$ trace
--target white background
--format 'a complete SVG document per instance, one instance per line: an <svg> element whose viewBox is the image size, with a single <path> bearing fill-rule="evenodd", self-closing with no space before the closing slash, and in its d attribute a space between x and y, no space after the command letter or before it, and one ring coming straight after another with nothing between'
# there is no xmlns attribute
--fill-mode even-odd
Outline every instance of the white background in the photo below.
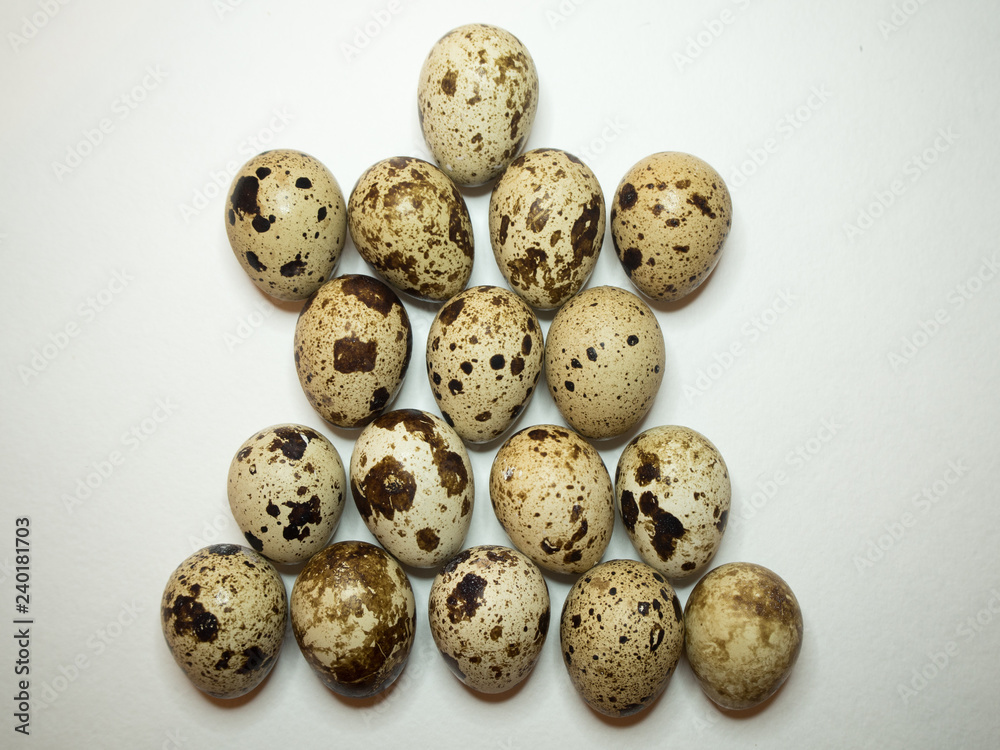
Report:
<svg viewBox="0 0 1000 750"><path fill-rule="evenodd" d="M151 3L15 0L0 11L2 316L3 507L0 516L0 744L51 747L366 746L465 748L672 746L984 747L996 743L1000 624L1000 507L997 502L998 313L1000 7L988 1L804 3L795 0L683 2L271 2L264 0ZM664 696L648 712L624 721L603 720L576 696L560 659L557 621L569 582L549 577L554 626L536 669L520 689L498 700L477 696L452 677L432 645L424 609L432 574L411 570L419 614L415 647L404 676L381 700L340 700L314 677L291 636L271 677L249 697L229 703L206 698L189 684L162 641L157 606L168 575L183 558L206 543L242 541L225 501L226 471L239 444L262 426L291 421L319 427L348 462L356 432L324 426L299 389L291 356L297 304L271 304L242 273L225 240L222 197L238 164L265 147L291 147L312 153L334 171L346 196L363 168L402 153L427 158L416 116L417 71L436 38L471 20L501 24L526 43L540 72L540 105L528 147L563 147L586 160L610 198L627 167L655 150L686 150L712 163L731 185L735 221L719 267L699 292L684 304L655 306L667 347L667 373L651 413L633 433L598 445L611 473L626 441L641 429L668 422L693 427L717 443L735 485L731 523L715 562L746 560L767 565L792 585L804 611L805 639L798 664L781 693L749 717L724 714L704 698L683 660ZM21 515L31 523L31 738L14 735L14 534ZM436 409L423 370L423 343L436 306L406 298L414 329L414 359L395 406ZM471 448L478 497L468 544L507 542L490 509L487 484L495 444ZM486 188L465 191L478 245L472 283L503 283L489 249ZM607 237L591 284L629 285ZM517 426L562 420L541 387ZM350 501L334 539L372 539ZM605 559L635 555L619 522ZM337 273L367 271L349 240Z"/></svg>

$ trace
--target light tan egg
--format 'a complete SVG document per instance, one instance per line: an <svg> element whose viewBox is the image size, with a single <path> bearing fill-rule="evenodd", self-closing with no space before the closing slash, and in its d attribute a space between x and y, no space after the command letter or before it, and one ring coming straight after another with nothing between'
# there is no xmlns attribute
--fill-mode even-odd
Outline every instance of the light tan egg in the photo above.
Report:
<svg viewBox="0 0 1000 750"><path fill-rule="evenodd" d="M447 175L460 186L480 185L499 175L519 153L530 132L536 113L538 98L538 78L533 61L527 49L514 35L498 27L482 24L469 24L452 30L435 43L422 66L418 88L418 110L424 138L435 159Z"/></svg>
<svg viewBox="0 0 1000 750"><path fill-rule="evenodd" d="M601 563L579 578L567 594L561 615L560 634L563 659L574 687L590 707L604 715L618 717L632 715L650 706L667 687L684 647L684 624L681 607L672 586L654 569L638 561L621 559Z"/></svg>
<svg viewBox="0 0 1000 750"><path fill-rule="evenodd" d="M368 425L357 438L350 463L351 486L355 503L366 525L382 546L402 563L416 567L434 567L452 558L462 549L472 516L475 488L472 467L461 437L439 417L413 408L384 413Z"/></svg>
<svg viewBox="0 0 1000 750"><path fill-rule="evenodd" d="M727 186L716 170L698 157L678 152L661 152L646 157L633 166L621 180L611 205L611 230L615 248L623 267L634 285L645 294L655 299L669 301L679 300L694 291L709 275L717 264L732 222L732 202Z"/></svg>
<svg viewBox="0 0 1000 750"><path fill-rule="evenodd" d="M334 692L353 698L365 698L375 695L389 687L403 670L411 649L416 628L415 601L410 583L400 564L378 546L359 541L342 541L324 548L308 561L296 579L290 599L292 629L300 650L320 680Z"/></svg>
<svg viewBox="0 0 1000 750"><path fill-rule="evenodd" d="M226 231L232 249L244 270L259 289L280 300L303 300L317 290L329 277L339 260L347 235L347 215L344 198L336 179L320 161L305 153L279 148L259 154L243 165L234 177L226 205Z"/></svg>
<svg viewBox="0 0 1000 750"><path fill-rule="evenodd" d="M379 275L397 289L428 300L445 301L464 289L472 272L474 256L473 230L464 198L447 175L434 165L420 159L400 156L378 162L363 173L352 191L348 205L348 222L352 239L360 254Z"/></svg>
<svg viewBox="0 0 1000 750"><path fill-rule="evenodd" d="M300 312L295 329L294 350L296 368L301 386L310 403L324 419L340 427L360 427L382 412L398 393L407 370L412 348L412 332L407 312L396 294L381 281L366 275L346 275L328 281L310 298Z"/></svg>
<svg viewBox="0 0 1000 750"><path fill-rule="evenodd" d="M561 414L573 428L588 438L602 439L620 435L635 426L647 413L659 389L665 363L665 347L661 329L652 310L635 294L616 287L603 286L584 290L569 300L557 313L549 329L546 350L546 376L549 389Z"/></svg>
<svg viewBox="0 0 1000 750"><path fill-rule="evenodd" d="M213 697L231 699L244 695L259 685L276 663L285 633L288 615L287 599L283 582L271 564L253 550L237 545L219 544L200 549L184 560L173 572L167 582L161 601L161 626L168 646L175 660L195 686Z"/></svg>
<svg viewBox="0 0 1000 750"><path fill-rule="evenodd" d="M490 473L490 495L496 517L516 547L542 568L556 573L582 573L598 563L610 541L614 525L613 491L610 477L597 450L579 435L565 428L553 425L538 425L520 431L509 438L496 454Z"/></svg>
<svg viewBox="0 0 1000 750"><path fill-rule="evenodd" d="M485 545L468 549L449 561L434 579L429 596L429 624L434 641L452 672L467 686L483 693L500 693L512 688L528 676L538 659L546 638L550 617L550 604L546 582L538 568L526 557L517 551L501 546Z"/></svg>
<svg viewBox="0 0 1000 750"><path fill-rule="evenodd" d="M603 241L605 225L605 207L603 194L596 176L581 160L569 153L555 149L536 149L521 155L512 162L495 185L490 199L489 220L491 242L496 262L511 288L537 309L552 309L560 307L586 283L596 263Z"/></svg>
<svg viewBox="0 0 1000 750"><path fill-rule="evenodd" d="M717 551L727 525L731 498L731 484L725 461L715 445L697 431L681 426L670 425L651 428L637 436L623 449L618 462L615 479L616 501L629 537L642 560L672 580L696 575L703 571Z"/></svg>
<svg viewBox="0 0 1000 750"><path fill-rule="evenodd" d="M759 704L776 692L790 674L800 651L803 632L803 621L799 604L788 584L774 572L760 565L738 562L723 565L712 570L701 579L692 591L685 606L684 617L686 627L685 654L705 694L722 707L733 710L747 709Z"/></svg>
<svg viewBox="0 0 1000 750"><path fill-rule="evenodd" d="M339 523L343 509L346 480L343 464L336 449L327 439L311 428L296 424L280 424L262 430L244 442L231 461L228 476L227 490L230 507L237 523L250 546L271 560L282 563L303 562L324 547Z"/></svg>
<svg viewBox="0 0 1000 750"><path fill-rule="evenodd" d="M431 389L444 418L467 443L485 442L502 434L527 405L540 376L544 354L543 335L535 315L522 299L509 290L491 286L479 286L465 290L448 302L438 311L429 330L426 353L427 371Z"/></svg>

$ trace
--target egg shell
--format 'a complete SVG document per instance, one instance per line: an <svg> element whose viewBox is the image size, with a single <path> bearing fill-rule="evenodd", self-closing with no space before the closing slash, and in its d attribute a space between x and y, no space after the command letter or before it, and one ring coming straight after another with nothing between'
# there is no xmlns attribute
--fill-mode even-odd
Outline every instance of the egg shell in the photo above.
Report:
<svg viewBox="0 0 1000 750"><path fill-rule="evenodd" d="M636 288L656 300L675 301L688 295L704 282L719 261L722 248L730 230L732 218L732 202L727 186L716 170L698 157L678 152L660 152L642 159L627 172L620 182L611 206L611 227L614 246L623 267Z"/></svg>
<svg viewBox="0 0 1000 750"><path fill-rule="evenodd" d="M433 394L444 418L466 442L479 443L496 438L508 428L528 403L540 376L544 354L543 334L535 315L523 300L511 291L493 286L479 286L462 291L439 310L429 329L426 354L427 372Z"/></svg>
<svg viewBox="0 0 1000 750"><path fill-rule="evenodd" d="M343 511L346 480L343 464L336 449L325 437L308 427L296 424L281 424L265 428L244 442L232 460L229 469L227 490L230 507L238 526L251 547L271 560L282 563L303 562L324 547L338 525Z"/></svg>
<svg viewBox="0 0 1000 750"><path fill-rule="evenodd" d="M497 264L511 288L537 309L557 309L580 289L590 276L599 255L605 231L605 204L602 190L596 176L580 159L564 151L553 149L536 149L517 157L498 180L491 194L489 217L491 244Z"/></svg>
<svg viewBox="0 0 1000 750"><path fill-rule="evenodd" d="M718 449L704 436L690 428L671 425L651 428L637 436L623 449L618 462L615 479L616 503L631 541L641 559L670 579L680 579L699 574L706 568L720 545L728 520L731 498L731 485L727 467Z"/></svg>
<svg viewBox="0 0 1000 750"><path fill-rule="evenodd" d="M347 235L347 214L343 194L334 176L320 161L305 153L284 149L265 151L252 158L242 166L233 179L226 207L226 229L231 248L244 270L258 288L275 298L283 300L303 300L317 290L329 277L339 260Z"/></svg>
<svg viewBox="0 0 1000 750"><path fill-rule="evenodd" d="M352 495L365 524L382 546L404 564L423 568L436 566L452 558L462 549L472 516L475 488L472 466L461 437L439 417L419 410L406 409L389 412L378 417L363 430L355 443L350 465Z"/></svg>
<svg viewBox="0 0 1000 750"><path fill-rule="evenodd" d="M527 557L516 551L502 546L485 545L468 549L451 560L434 578L429 597L429 624L434 641L453 674L467 686L480 692L494 694L509 690L528 677L538 659L546 638L550 617L550 602L546 583L540 571Z"/></svg>
<svg viewBox="0 0 1000 750"><path fill-rule="evenodd" d="M582 573L598 563L610 541L614 526L614 504L611 480L598 451L579 435L563 427L545 424L524 429L509 438L498 451L492 465L490 477L490 495L495 514L516 548L544 569L559 573Z"/></svg>
<svg viewBox="0 0 1000 750"><path fill-rule="evenodd" d="M417 158L398 156L378 162L363 173L352 191L348 205L348 224L352 239L360 254L376 273L397 289L428 300L445 301L464 289L472 272L474 256L473 230L464 198L446 174L434 165Z"/></svg>
<svg viewBox="0 0 1000 750"><path fill-rule="evenodd" d="M534 63L526 47L513 35L504 29L484 24L470 24L453 29L434 44L421 68L418 89L418 110L423 134L428 147L443 170L457 185L470 186L483 184L499 175L517 155L528 137L536 114L538 99L538 78Z"/></svg>
<svg viewBox="0 0 1000 750"><path fill-rule="evenodd" d="M161 625L166 642L176 662L196 687L212 697L230 699L244 695L261 683L277 661L285 633L288 616L287 598L282 580L271 564L253 550L237 545L220 544L202 548L188 557L173 571L165 587L161 603Z"/></svg>
<svg viewBox="0 0 1000 750"><path fill-rule="evenodd" d="M799 604L788 584L771 570L753 563L735 562L717 567L704 576L691 592L684 610L686 628L685 651L689 663L705 694L722 707L732 710L749 709L773 695L790 674L800 651L803 632L803 621Z"/></svg>
<svg viewBox="0 0 1000 750"><path fill-rule="evenodd" d="M326 282L306 303L299 315L295 329L294 346L295 362L299 381L310 403L325 420L340 427L360 427L382 412L398 393L406 373L412 349L412 332L408 315L397 295L383 282L367 275L346 275Z"/></svg>
<svg viewBox="0 0 1000 750"><path fill-rule="evenodd" d="M571 299L558 311L549 328L546 350L546 376L549 389L561 414L574 429L589 438L601 439L617 436L637 425L650 408L662 381L665 362L665 346L661 329L652 310L635 294L616 287L603 286L584 290Z"/></svg>
<svg viewBox="0 0 1000 750"><path fill-rule="evenodd" d="M567 594L561 615L560 634L564 662L574 686L589 706L601 714L616 717L632 715L650 706L666 688L680 657L684 643L684 624L681 607L672 586L652 568L638 561L622 559L599 564L579 579Z"/></svg>
<svg viewBox="0 0 1000 750"><path fill-rule="evenodd" d="M402 672L412 646L416 625L415 602L410 582L399 563L377 546L362 541L342 541L326 547L308 561L296 579L290 599L293 633L303 655L322 682L336 693L353 698L370 697L386 689Z"/></svg>

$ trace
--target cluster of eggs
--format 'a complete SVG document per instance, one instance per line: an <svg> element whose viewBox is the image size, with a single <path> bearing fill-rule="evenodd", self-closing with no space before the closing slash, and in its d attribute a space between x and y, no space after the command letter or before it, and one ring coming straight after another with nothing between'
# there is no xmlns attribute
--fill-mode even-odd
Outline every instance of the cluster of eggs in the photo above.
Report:
<svg viewBox="0 0 1000 750"><path fill-rule="evenodd" d="M343 696L371 696L389 686L406 664L416 628L416 606L404 566L437 569L427 608L432 637L454 675L476 691L507 691L530 673L546 639L551 608L543 571L580 576L567 595L560 618L560 646L571 681L591 708L615 717L647 708L665 688L683 651L707 695L726 708L746 708L767 699L788 676L801 645L802 615L789 586L767 568L742 562L720 566L700 579L683 610L671 584L703 574L721 542L732 498L728 470L719 450L699 432L680 426L653 426L625 445L613 479L590 441L626 434L647 414L663 376L666 350L656 315L636 293L605 285L584 290L604 240L606 204L597 178L577 157L557 149L522 150L535 118L539 83L531 55L516 37L494 26L472 25L457 28L435 43L420 72L418 99L421 127L438 166L409 156L386 159L364 171L346 202L335 178L321 162L302 152L275 149L252 158L235 176L226 208L226 232L238 261L258 288L281 300L306 300L295 327L294 360L303 392L323 420L343 428L361 428L347 468L328 439L303 424L279 424L260 430L240 447L230 464L227 496L249 547L219 544L193 553L171 575L162 599L162 628L175 659L198 688L215 697L234 698L257 687L277 659L289 617L300 650L323 683ZM620 181L609 212L614 249L634 286L653 300L678 300L697 288L714 269L730 227L732 208L726 185L716 171L695 156L664 151L640 160ZM474 506L474 477L465 445L500 438L528 404L544 370L549 391L568 426L534 425L511 435L496 452L488 483L493 509L512 546L464 546ZM396 290L441 304L426 338L426 372L440 415L416 409L389 410L409 367L413 341L409 318ZM510 288L467 287L474 259L473 231L461 187L493 181L488 223L495 260ZM343 513L348 482L357 510L379 545L354 540L328 544ZM640 560L601 561L612 534L617 510ZM348 235L375 274L331 278ZM302 564L289 598L273 563ZM544 341L535 310L557 310Z"/></svg>

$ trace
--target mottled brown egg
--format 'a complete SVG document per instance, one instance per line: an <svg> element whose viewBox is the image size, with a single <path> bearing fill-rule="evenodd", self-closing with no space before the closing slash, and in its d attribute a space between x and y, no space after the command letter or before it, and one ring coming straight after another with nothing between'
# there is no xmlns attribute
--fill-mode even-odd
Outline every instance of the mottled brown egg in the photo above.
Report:
<svg viewBox="0 0 1000 750"><path fill-rule="evenodd" d="M620 435L635 426L648 412L662 380L665 361L665 346L661 329L652 310L636 294L614 287L604 286L584 290L569 300L557 313L549 329L546 350L546 376L549 389L561 414L574 429L589 438L601 439Z"/></svg>
<svg viewBox="0 0 1000 750"><path fill-rule="evenodd" d="M618 717L634 714L650 706L666 688L680 657L684 644L684 623L680 604L671 585L651 567L635 560L619 559L600 564L578 579L568 593L562 610L560 633L563 658L573 685L589 706L601 714Z"/></svg>
<svg viewBox="0 0 1000 750"><path fill-rule="evenodd" d="M546 638L550 617L550 604L546 582L538 568L526 557L517 551L499 546L485 545L468 549L451 560L434 579L429 596L429 624L434 641L452 672L467 686L480 692L493 694L509 690L526 678L537 662Z"/></svg>
<svg viewBox="0 0 1000 750"><path fill-rule="evenodd" d="M343 541L326 547L309 560L297 577L290 598L293 633L303 655L322 682L334 692L353 698L369 697L386 689L402 673L412 645L416 626L415 601L410 583L400 564L378 546L359 541Z"/></svg>
<svg viewBox="0 0 1000 750"><path fill-rule="evenodd" d="M428 162L413 157L395 157L378 162L363 173L352 191L348 205L348 224L353 241L360 254L381 277L398 289L425 299L445 302L464 288L472 272L474 256L473 230L464 198L446 174Z"/></svg>
<svg viewBox="0 0 1000 750"><path fill-rule="evenodd" d="M732 204L727 186L716 170L698 157L678 152L660 152L642 159L627 172L620 182L611 207L611 230L615 248L623 267L634 285L641 291L654 299L673 301L681 299L696 289L714 269L731 226Z"/></svg>
<svg viewBox="0 0 1000 750"><path fill-rule="evenodd" d="M294 354L299 381L310 403L324 419L340 427L360 427L382 412L398 393L407 370L412 349L412 332L407 312L396 294L380 280L364 275L346 275L331 280L322 286L306 303L299 315L294 336Z"/></svg>
<svg viewBox="0 0 1000 750"><path fill-rule="evenodd" d="M431 389L444 418L466 442L473 443L485 442L502 434L527 405L540 376L544 354L543 335L535 315L523 300L511 291L491 286L478 286L466 290L452 299L439 310L429 330L426 353L427 371Z"/></svg>
<svg viewBox="0 0 1000 750"><path fill-rule="evenodd" d="M481 185L499 175L517 155L528 137L535 117L538 99L538 78L533 61L527 49L515 36L498 27L481 24L471 24L455 28L435 43L421 69L418 90L418 110L424 138L435 159L452 180L463 186Z"/></svg>
<svg viewBox="0 0 1000 750"><path fill-rule="evenodd" d="M236 522L250 546L270 559L282 563L303 562L324 547L339 523L343 509L346 480L343 464L335 447L323 436L311 428L296 424L282 424L265 428L245 441L232 459L229 470L227 489L229 503Z"/></svg>
<svg viewBox="0 0 1000 750"><path fill-rule="evenodd" d="M472 516L475 490L472 466L461 437L439 417L413 408L385 413L366 426L355 443L350 465L351 486L355 503L366 525L382 546L404 564L425 568L436 566L450 559L462 549Z"/></svg>
<svg viewBox="0 0 1000 750"><path fill-rule="evenodd" d="M161 626L168 646L175 660L195 686L213 697L230 699L244 695L259 685L276 663L286 630L288 609L284 584L272 565L254 551L238 545L220 544L200 549L184 560L171 574L164 591L161 604Z"/></svg>
<svg viewBox="0 0 1000 750"><path fill-rule="evenodd" d="M495 259L510 287L536 309L557 309L580 289L590 276L599 255L605 231L605 207L603 194L596 176L581 160L569 153L555 149L537 149L526 153L515 159L497 182L492 192L489 211L490 238Z"/></svg>
<svg viewBox="0 0 1000 750"><path fill-rule="evenodd" d="M686 627L685 654L705 694L722 707L733 710L747 709L759 704L775 693L791 672L800 651L804 622L799 605L787 583L775 573L762 566L750 563L729 563L714 569L702 578L692 591L685 606L684 617Z"/></svg>
<svg viewBox="0 0 1000 750"><path fill-rule="evenodd" d="M329 277L339 260L347 235L347 215L344 198L336 179L324 165L312 156L298 151L281 149L263 152L245 163L234 177L226 207L226 231L232 250L246 273L263 292L282 300L302 300L317 290Z"/></svg>
<svg viewBox="0 0 1000 750"><path fill-rule="evenodd" d="M706 437L689 428L672 425L651 428L634 438L621 452L616 471L615 484L617 505L630 539L641 559L670 579L678 579L696 575L705 569L720 545L728 520L731 497L731 485L727 467L720 452Z"/></svg>
<svg viewBox="0 0 1000 750"><path fill-rule="evenodd" d="M538 425L520 431L509 438L498 451L492 465L490 479L491 501L497 518L515 546L542 568L556 573L579 573L589 569L599 562L610 540L614 525L614 504L611 480L598 451L579 435L563 427L552 425Z"/></svg>

